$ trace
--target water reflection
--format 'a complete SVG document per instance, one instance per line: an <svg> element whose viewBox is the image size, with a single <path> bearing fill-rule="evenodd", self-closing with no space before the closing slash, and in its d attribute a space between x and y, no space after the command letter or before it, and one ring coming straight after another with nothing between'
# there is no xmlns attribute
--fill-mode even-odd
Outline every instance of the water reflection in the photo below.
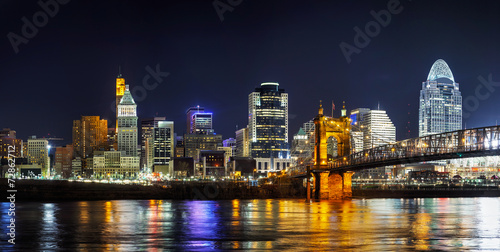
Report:
<svg viewBox="0 0 500 252"><path fill-rule="evenodd" d="M232 250L340 250L375 251L416 250L498 250L500 246L500 198L447 198L443 199L365 199L345 201L323 201L306 203L302 200L241 200L219 201L176 201L160 200L138 201L103 201L48 203L27 203L16 209L16 250L124 250L128 251L147 250ZM3 215L1 221L5 228L9 220L5 217L9 206L5 203L0 206ZM0 249L7 250L8 246L4 243Z"/></svg>

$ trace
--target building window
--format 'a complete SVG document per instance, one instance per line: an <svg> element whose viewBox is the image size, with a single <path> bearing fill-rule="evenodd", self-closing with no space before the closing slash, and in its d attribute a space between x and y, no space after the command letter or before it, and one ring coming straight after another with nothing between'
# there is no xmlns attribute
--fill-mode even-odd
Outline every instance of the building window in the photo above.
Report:
<svg viewBox="0 0 500 252"><path fill-rule="evenodd" d="M258 164L258 169L261 170L262 168L262 164L260 161Z"/></svg>

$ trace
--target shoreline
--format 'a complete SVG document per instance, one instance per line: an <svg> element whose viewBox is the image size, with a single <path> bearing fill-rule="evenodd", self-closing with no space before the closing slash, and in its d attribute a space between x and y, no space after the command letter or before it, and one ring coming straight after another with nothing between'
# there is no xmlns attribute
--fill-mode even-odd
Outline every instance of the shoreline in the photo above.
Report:
<svg viewBox="0 0 500 252"><path fill-rule="evenodd" d="M31 201L38 202L111 200L148 200L152 199L163 200L221 200L244 199L277 199L281 198L296 199L305 199L305 190L299 182L294 182L278 185L249 186L243 182L184 182L180 181L172 182L167 185L160 184L148 186L131 184L117 184L72 182L64 180L16 180L16 190L15 197L17 202L26 202ZM496 188L434 188L412 189L352 189L353 199L370 198L446 198L469 197L500 197L500 189ZM2 190L3 202L8 202L7 179L0 179L0 185L7 190Z"/></svg>

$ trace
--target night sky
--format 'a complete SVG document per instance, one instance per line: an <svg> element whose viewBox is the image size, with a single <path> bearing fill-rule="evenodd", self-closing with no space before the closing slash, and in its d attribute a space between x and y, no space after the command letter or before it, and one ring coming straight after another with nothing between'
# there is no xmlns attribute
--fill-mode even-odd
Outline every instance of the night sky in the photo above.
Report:
<svg viewBox="0 0 500 252"><path fill-rule="evenodd" d="M289 94L290 138L306 122L317 114L318 103L322 100L327 114L331 114L331 100L336 106L335 116L339 116L343 100L349 110L360 107L385 109L396 126L398 141L407 137L406 126L410 121L411 137L418 136L418 106L419 92L434 61L440 58L447 62L460 86L464 101L473 99L476 88L481 84L478 75L500 82L500 1L400 1L399 14L391 14L391 20L361 48L359 54L353 53L349 64L338 46L343 42L354 46L355 26L365 31L365 26L375 20L370 11L388 10L388 1L284 1L228 1L239 5L231 7L227 0L215 1L229 6L232 10L224 12L221 20L211 1L82 1L74 0L60 6L46 22L40 17L38 32L19 45L17 54L8 38L10 32L22 37L23 16L32 21L42 9L36 1L10 1L0 1L0 52L2 64L0 68L1 100L0 128L8 127L16 130L19 138L26 139L29 135L63 137L66 143L71 143L72 121L83 115L97 115L109 120L109 127L114 126L114 112L111 108L115 98L115 81L120 64L126 83L132 87L143 86L143 79L150 74L147 69L158 69L165 75L157 86L136 98L139 119L158 115L174 121L176 134L185 133L185 112L188 107L199 105L214 113L214 130L225 138L233 137L236 126L243 127L247 125L248 94L263 82L278 82ZM500 86L486 99L480 100L477 108L465 121L467 128L494 125L500 118Z"/></svg>

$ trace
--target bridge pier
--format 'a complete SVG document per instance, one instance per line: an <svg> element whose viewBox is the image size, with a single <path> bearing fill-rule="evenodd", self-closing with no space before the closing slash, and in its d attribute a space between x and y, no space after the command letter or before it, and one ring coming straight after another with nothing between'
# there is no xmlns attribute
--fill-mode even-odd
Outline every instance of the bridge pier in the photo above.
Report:
<svg viewBox="0 0 500 252"><path fill-rule="evenodd" d="M351 179L354 172L337 173L333 172L326 171L322 172L313 172L315 184L314 199L347 199L352 198L352 187L351 189L352 180Z"/></svg>

